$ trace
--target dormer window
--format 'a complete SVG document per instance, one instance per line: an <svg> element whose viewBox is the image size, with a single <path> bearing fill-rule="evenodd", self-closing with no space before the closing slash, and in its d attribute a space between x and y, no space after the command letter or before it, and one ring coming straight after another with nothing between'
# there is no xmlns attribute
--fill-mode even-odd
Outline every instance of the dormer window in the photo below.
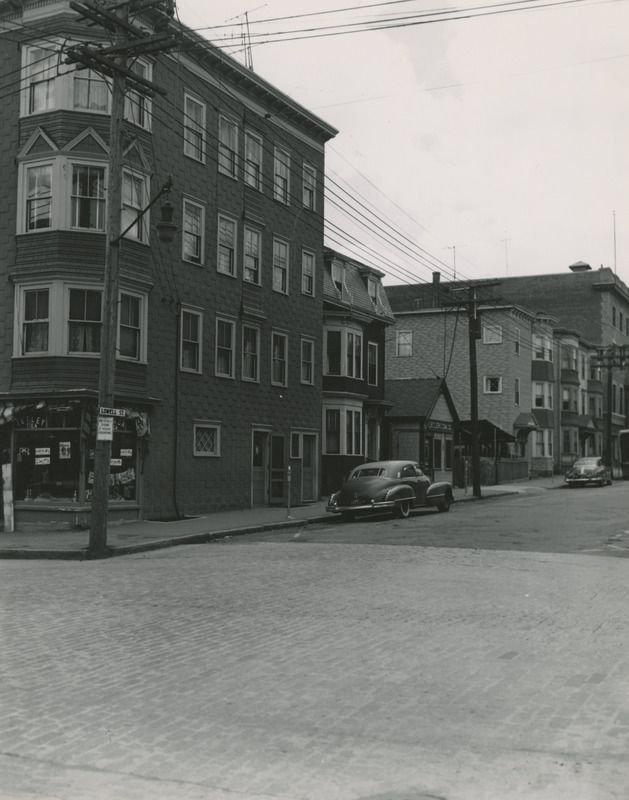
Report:
<svg viewBox="0 0 629 800"><path fill-rule="evenodd" d="M338 291L342 293L343 285L343 265L336 263L332 263L331 268L331 276L335 286Z"/></svg>
<svg viewBox="0 0 629 800"><path fill-rule="evenodd" d="M367 288L369 296L374 304L376 306L378 299L378 281L372 277L368 277L367 282Z"/></svg>

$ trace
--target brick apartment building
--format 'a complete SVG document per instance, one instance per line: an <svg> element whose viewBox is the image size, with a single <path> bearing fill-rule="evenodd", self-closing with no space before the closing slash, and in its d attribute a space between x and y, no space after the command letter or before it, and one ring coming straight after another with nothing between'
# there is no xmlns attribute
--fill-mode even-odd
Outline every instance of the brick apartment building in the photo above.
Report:
<svg viewBox="0 0 629 800"><path fill-rule="evenodd" d="M122 226L133 225L122 241L114 405L120 410L112 447L110 517L166 518L214 510L286 502L289 485L293 505L318 498L322 379L323 235L324 149L336 130L195 33L171 21L182 42L172 53L136 58L130 69L166 90L166 97L126 92ZM16 523L75 519L78 509L89 518L94 452L105 249L105 219L109 164L109 89L100 74L63 63L63 47L103 36L103 30L80 19L65 0L0 0L0 74L4 90L0 122L0 279L3 283L0 337L0 395L4 461L9 464ZM177 236L170 246L159 242L154 231L158 206L138 219L170 174ZM159 23L150 7L131 20L150 32Z"/></svg>
<svg viewBox="0 0 629 800"><path fill-rule="evenodd" d="M594 271L579 261L567 273L504 278L484 294L479 292L477 332L478 396L481 453L485 456L526 460L529 474L544 475L563 470L579 455L603 454L610 405L614 463L619 459L617 434L626 424L624 369L612 369L609 401L605 390L606 380L596 355L607 345L625 346L629 341L629 293L626 286L608 268ZM437 274L434 285L386 286L396 321L386 355L388 380L445 376L461 421L461 441L465 442L465 429L470 407L468 330L467 314L442 305L443 299L452 300L450 290L462 284L439 283ZM491 292L491 303L482 301Z"/></svg>
<svg viewBox="0 0 629 800"><path fill-rule="evenodd" d="M323 327L324 356L323 371L323 437L322 460L323 489L325 493L337 490L351 469L360 463L386 457L382 451L384 418L391 404L385 401L385 340L389 327L395 322L381 281L384 273L329 249L325 252Z"/></svg>

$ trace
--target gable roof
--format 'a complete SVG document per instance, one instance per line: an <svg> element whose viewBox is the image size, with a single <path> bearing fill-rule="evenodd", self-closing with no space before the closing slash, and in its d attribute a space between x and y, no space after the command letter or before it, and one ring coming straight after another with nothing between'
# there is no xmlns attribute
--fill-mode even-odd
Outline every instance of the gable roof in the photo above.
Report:
<svg viewBox="0 0 629 800"><path fill-rule="evenodd" d="M387 418L413 417L418 418L429 418L440 396L443 395L454 421L458 423L459 418L447 385L445 379L437 377L433 378L391 379L385 380L385 398L392 403L392 409L387 413Z"/></svg>

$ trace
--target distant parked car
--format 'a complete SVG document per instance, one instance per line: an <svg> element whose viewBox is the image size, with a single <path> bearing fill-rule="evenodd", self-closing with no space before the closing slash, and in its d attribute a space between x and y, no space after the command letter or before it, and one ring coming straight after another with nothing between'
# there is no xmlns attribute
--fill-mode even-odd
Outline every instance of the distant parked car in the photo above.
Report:
<svg viewBox="0 0 629 800"><path fill-rule="evenodd" d="M342 488L330 496L326 509L330 513L340 513L343 519L350 520L357 515L391 510L396 517L407 518L411 508L427 506L435 507L442 512L447 512L453 501L452 485L448 482L431 483L430 479L415 462L396 460L365 463L355 468Z"/></svg>
<svg viewBox="0 0 629 800"><path fill-rule="evenodd" d="M612 476L611 469L604 464L601 457L585 457L576 459L570 469L565 473L565 481L570 488L581 485L595 484L600 486L612 484Z"/></svg>

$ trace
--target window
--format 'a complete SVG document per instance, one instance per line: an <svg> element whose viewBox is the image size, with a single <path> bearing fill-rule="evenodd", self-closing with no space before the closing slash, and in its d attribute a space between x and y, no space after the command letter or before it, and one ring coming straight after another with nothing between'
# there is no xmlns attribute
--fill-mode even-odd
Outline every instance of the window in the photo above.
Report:
<svg viewBox="0 0 629 800"><path fill-rule="evenodd" d="M497 394L502 393L502 376L484 376L484 393L489 394Z"/></svg>
<svg viewBox="0 0 629 800"><path fill-rule="evenodd" d="M331 375L341 375L341 332L337 330L328 330L326 333L326 374Z"/></svg>
<svg viewBox="0 0 629 800"><path fill-rule="evenodd" d="M184 371L188 371L197 373L201 372L201 346L202 316L199 312L190 310L182 309L181 316L180 368Z"/></svg>
<svg viewBox="0 0 629 800"><path fill-rule="evenodd" d="M289 204L290 194L290 156L286 151L276 148L274 156L274 198L286 204Z"/></svg>
<svg viewBox="0 0 629 800"><path fill-rule="evenodd" d="M314 285L314 269L315 257L314 253L306 250L302 250L302 293L309 296L314 296L315 292Z"/></svg>
<svg viewBox="0 0 629 800"><path fill-rule="evenodd" d="M27 113L31 114L43 112L53 109L55 105L54 89L58 58L57 53L54 51L35 46L25 48L25 62L24 67L27 90Z"/></svg>
<svg viewBox="0 0 629 800"><path fill-rule="evenodd" d="M361 411L350 410L346 410L346 453L358 455L362 453L362 415Z"/></svg>
<svg viewBox="0 0 629 800"><path fill-rule="evenodd" d="M28 167L26 171L26 231L38 230L52 227L52 176L53 168L50 164Z"/></svg>
<svg viewBox="0 0 629 800"><path fill-rule="evenodd" d="M369 385L378 385L378 344L369 341L368 346L368 371L367 380Z"/></svg>
<svg viewBox="0 0 629 800"><path fill-rule="evenodd" d="M272 373L271 380L272 384L276 385L287 386L287 358L288 340L286 335L277 333L272 333Z"/></svg>
<svg viewBox="0 0 629 800"><path fill-rule="evenodd" d="M303 190L302 195L304 207L311 210L315 210L316 192L316 171L314 167L308 164L304 163L303 168Z"/></svg>
<svg viewBox="0 0 629 800"><path fill-rule="evenodd" d="M109 89L106 81L99 73L91 69L76 69L73 74L73 108L81 110L107 112L109 107Z"/></svg>
<svg viewBox="0 0 629 800"><path fill-rule="evenodd" d="M378 281L370 275L367 279L367 290L370 298L374 305L376 305L378 300Z"/></svg>
<svg viewBox="0 0 629 800"><path fill-rule="evenodd" d="M231 321L218 318L216 322L216 354L215 371L217 376L234 378L234 358L235 336L235 323Z"/></svg>
<svg viewBox="0 0 629 800"><path fill-rule="evenodd" d="M183 199L183 206L182 256L184 260L197 264L202 264L204 260L204 218L205 210L203 206L188 199Z"/></svg>
<svg viewBox="0 0 629 800"><path fill-rule="evenodd" d="M138 217L145 206L148 194L145 177L127 172L123 172L121 231L127 231L124 236L142 242L148 239L147 216Z"/></svg>
<svg viewBox="0 0 629 800"><path fill-rule="evenodd" d="M205 104L186 94L184 97L184 154L198 161L205 162L205 121L206 109Z"/></svg>
<svg viewBox="0 0 629 800"><path fill-rule="evenodd" d="M566 345L561 348L561 369L577 370L577 353L576 348Z"/></svg>
<svg viewBox="0 0 629 800"><path fill-rule="evenodd" d="M412 331L396 331L396 355L400 357L412 356Z"/></svg>
<svg viewBox="0 0 629 800"><path fill-rule="evenodd" d="M247 185L257 190L261 190L262 172L262 164L263 146L261 137L249 131L246 131L244 144L245 148L245 157L244 180Z"/></svg>
<svg viewBox="0 0 629 800"><path fill-rule="evenodd" d="M124 116L126 120L144 129L150 130L151 126L151 102L145 93L133 89L129 87L126 91L124 110ZM147 80L151 80L152 76L152 69L150 64L142 60L136 60L130 65L129 69L138 76Z"/></svg>
<svg viewBox="0 0 629 800"><path fill-rule="evenodd" d="M68 338L68 353L100 353L102 321L102 294L101 290L75 289L70 288L69 293Z"/></svg>
<svg viewBox="0 0 629 800"><path fill-rule="evenodd" d="M314 384L314 341L307 339L301 339L301 383L310 385Z"/></svg>
<svg viewBox="0 0 629 800"><path fill-rule="evenodd" d="M21 351L22 355L33 353L41 354L48 352L49 340L49 289L34 289L24 291L23 301L24 307L21 337L22 346Z"/></svg>
<svg viewBox="0 0 629 800"><path fill-rule="evenodd" d="M217 268L219 272L233 276L235 275L236 253L236 222L229 218L219 215L218 220L218 253Z"/></svg>
<svg viewBox="0 0 629 800"><path fill-rule="evenodd" d="M515 404L519 406L520 404L520 379L515 377L514 382L514 400Z"/></svg>
<svg viewBox="0 0 629 800"><path fill-rule="evenodd" d="M245 227L244 232L244 280L251 283L257 284L261 284L261 233L257 230L253 229L249 227Z"/></svg>
<svg viewBox="0 0 629 800"><path fill-rule="evenodd" d="M501 325L487 322L488 323L483 324L483 344L498 344L502 343L503 335Z"/></svg>
<svg viewBox="0 0 629 800"><path fill-rule="evenodd" d="M550 429L543 429L535 431L535 455L539 457L552 457L553 453L553 431Z"/></svg>
<svg viewBox="0 0 629 800"><path fill-rule="evenodd" d="M288 244L280 240L274 239L273 244L273 290L284 294L288 294Z"/></svg>
<svg viewBox="0 0 629 800"><path fill-rule="evenodd" d="M246 381L259 381L259 360L260 354L259 350L260 338L260 332L258 328L251 326L243 325L242 354L242 379Z"/></svg>
<svg viewBox="0 0 629 800"><path fill-rule="evenodd" d="M238 130L237 125L234 121L223 116L219 116L218 170L222 173L236 178L237 172Z"/></svg>
<svg viewBox="0 0 629 800"><path fill-rule="evenodd" d="M553 385L549 382L534 382L533 387L533 407L540 408L553 409Z"/></svg>
<svg viewBox="0 0 629 800"><path fill-rule="evenodd" d="M331 268L331 277L336 289L342 294L344 278L344 270L342 265L337 263L332 263Z"/></svg>
<svg viewBox="0 0 629 800"><path fill-rule="evenodd" d="M541 335L535 334L533 336L533 345L534 359L552 361L553 357L551 343L549 337Z"/></svg>
<svg viewBox="0 0 629 800"><path fill-rule="evenodd" d="M347 331L347 346L346 350L347 366L347 376L359 379L362 379L362 335L355 332Z"/></svg>
<svg viewBox="0 0 629 800"><path fill-rule="evenodd" d="M71 227L76 228L103 231L105 227L105 171L104 167L84 165L72 165L71 213Z"/></svg>
<svg viewBox="0 0 629 800"><path fill-rule="evenodd" d="M340 409L326 409L325 416L326 454L340 454Z"/></svg>
<svg viewBox="0 0 629 800"><path fill-rule="evenodd" d="M142 356L142 348L143 344L141 334L142 328L141 309L141 297L121 292L119 310L119 357L139 361Z"/></svg>
<svg viewBox="0 0 629 800"><path fill-rule="evenodd" d="M514 351L516 355L520 355L521 344L520 341L520 329L515 327L514 332Z"/></svg>
<svg viewBox="0 0 629 800"><path fill-rule="evenodd" d="M193 456L216 457L220 456L220 425L215 423L203 423L199 422L194 424L194 445Z"/></svg>

